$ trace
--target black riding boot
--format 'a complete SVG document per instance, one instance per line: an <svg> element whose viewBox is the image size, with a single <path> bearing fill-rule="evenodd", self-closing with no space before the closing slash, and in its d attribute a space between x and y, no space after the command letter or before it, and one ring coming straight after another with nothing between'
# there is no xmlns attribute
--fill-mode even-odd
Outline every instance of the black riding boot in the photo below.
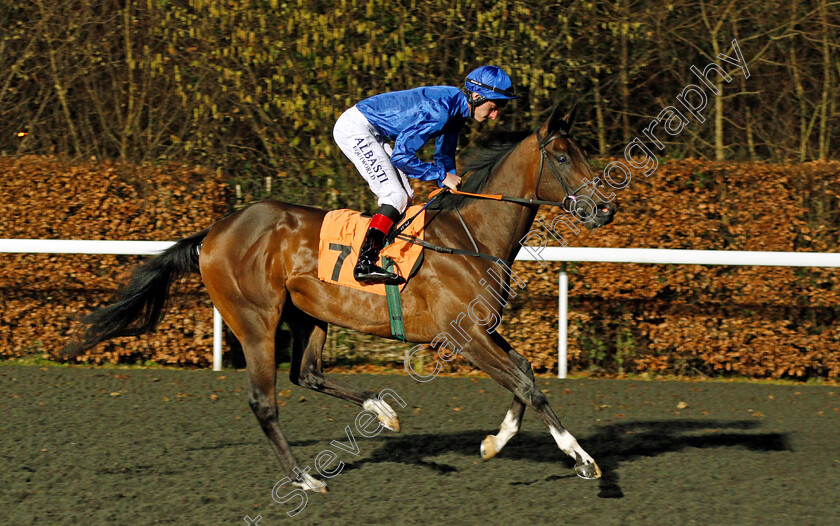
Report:
<svg viewBox="0 0 840 526"><path fill-rule="evenodd" d="M386 236L394 222L394 218L398 217L399 213L394 207L386 205L378 210L371 220L370 225L366 233L354 271L354 277L360 284L375 284L398 285L406 282L403 278L381 268L378 264L380 251L383 247Z"/></svg>

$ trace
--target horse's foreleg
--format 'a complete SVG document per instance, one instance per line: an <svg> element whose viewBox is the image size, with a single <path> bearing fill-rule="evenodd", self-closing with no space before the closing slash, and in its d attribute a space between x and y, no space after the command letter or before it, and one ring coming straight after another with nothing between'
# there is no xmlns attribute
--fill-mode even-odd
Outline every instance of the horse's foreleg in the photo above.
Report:
<svg viewBox="0 0 840 526"><path fill-rule="evenodd" d="M488 435L482 442L480 450L483 460L489 460L499 453L509 441L516 435L520 428L526 407L525 403L515 395L511 406L506 414L499 431L496 435ZM531 365L526 359L512 348L505 339L494 332L493 338L494 342L506 351L522 372L526 374L531 381L535 381Z"/></svg>
<svg viewBox="0 0 840 526"><path fill-rule="evenodd" d="M514 394L516 398L538 413L560 449L575 460L575 471L581 478L592 479L601 477L601 470L589 454L581 448L576 439L565 429L557 416L551 408L546 397L537 387L532 375L527 374L517 365L517 361L499 344L503 342L509 349L509 345L501 336L495 335L491 337L482 331L476 331L473 342L462 353L481 369Z"/></svg>
<svg viewBox="0 0 840 526"><path fill-rule="evenodd" d="M376 393L324 374L322 368L322 354L327 332L327 324L291 307L285 319L292 332L292 361L290 369L290 380L295 384L351 402L375 413L380 423L385 427L393 431L400 431L400 424L395 411L383 400L379 400Z"/></svg>

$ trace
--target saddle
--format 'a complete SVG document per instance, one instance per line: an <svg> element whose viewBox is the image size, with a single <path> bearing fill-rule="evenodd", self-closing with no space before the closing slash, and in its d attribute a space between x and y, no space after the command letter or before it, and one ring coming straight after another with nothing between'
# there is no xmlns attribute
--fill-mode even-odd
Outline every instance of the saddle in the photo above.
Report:
<svg viewBox="0 0 840 526"><path fill-rule="evenodd" d="M359 212L347 209L341 209L328 212L324 219L320 232L318 270L318 278L325 282L386 296L386 286L382 284L362 285L354 279L353 272L370 219ZM408 280L416 273L422 262L423 246L397 238L394 242L383 248L380 254L383 268L388 268ZM424 240L425 212L422 205L415 205L406 210L405 217L412 217L419 212L418 217L407 226L402 233L420 240Z"/></svg>

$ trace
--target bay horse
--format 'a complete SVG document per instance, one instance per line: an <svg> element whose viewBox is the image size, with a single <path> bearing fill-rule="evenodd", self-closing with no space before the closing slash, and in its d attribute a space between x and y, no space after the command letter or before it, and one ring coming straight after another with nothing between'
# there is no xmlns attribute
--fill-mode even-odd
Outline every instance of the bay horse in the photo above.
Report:
<svg viewBox="0 0 840 526"><path fill-rule="evenodd" d="M187 273L199 272L215 307L242 345L250 381L249 403L289 478L309 490L325 488L324 483L300 470L278 422L275 392L276 373L275 342L281 322L286 322L293 336L290 378L292 383L346 400L376 413L381 425L395 431L400 430L396 413L373 392L322 373L322 356L329 323L386 338L392 338L386 297L319 281L317 274L319 234L326 210L274 201L262 201L228 216L203 231L184 238L152 260L137 267L113 303L86 316L81 334L64 351L72 356L114 337L150 333L162 318L171 283ZM478 199L462 195L447 195L431 208L424 238L431 244L475 250L511 265L541 205L561 205L590 230L610 223L617 209L615 203L600 200L586 155L570 135L575 109L564 116L558 106L538 129L484 149L470 166L463 191L506 196L501 200ZM483 459L493 458L518 431L526 406L537 412L561 450L574 459L577 475L588 480L602 476L598 465L565 428L536 384L530 363L498 333L475 325L460 327L470 337L460 353L515 395L498 434L486 436L480 448ZM489 286L477 278L495 264L492 259L424 250L425 261L402 291L406 340L436 349L431 343L469 302ZM489 308L501 320L502 303L496 300ZM507 296L507 290L500 282L494 296Z"/></svg>

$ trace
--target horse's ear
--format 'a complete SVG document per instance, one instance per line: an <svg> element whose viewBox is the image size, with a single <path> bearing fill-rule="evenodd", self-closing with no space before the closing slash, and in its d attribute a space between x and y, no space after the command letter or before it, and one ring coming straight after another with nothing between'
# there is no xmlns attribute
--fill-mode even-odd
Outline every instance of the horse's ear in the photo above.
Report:
<svg viewBox="0 0 840 526"><path fill-rule="evenodd" d="M564 122L566 122L568 127L569 132L576 119L577 109L577 102L575 102L572 108L568 114L564 118Z"/></svg>
<svg viewBox="0 0 840 526"><path fill-rule="evenodd" d="M577 104L575 103L569 113L561 117L562 113L560 109L560 105L556 106L551 115L548 122L548 133L551 134L555 132L561 132L565 134L569 134L575 119L577 110Z"/></svg>

